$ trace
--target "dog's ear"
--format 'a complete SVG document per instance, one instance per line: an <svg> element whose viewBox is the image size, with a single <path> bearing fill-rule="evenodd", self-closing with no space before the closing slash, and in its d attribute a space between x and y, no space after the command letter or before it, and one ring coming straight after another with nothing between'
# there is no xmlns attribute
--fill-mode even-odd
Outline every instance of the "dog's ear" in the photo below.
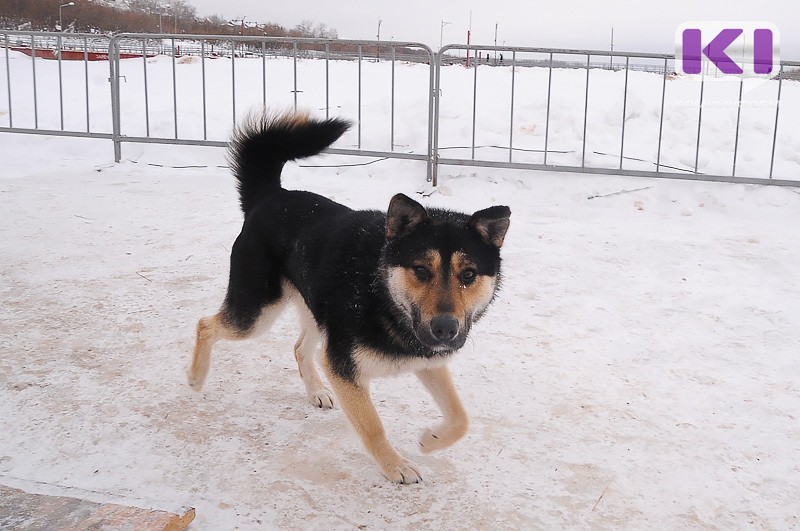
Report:
<svg viewBox="0 0 800 531"><path fill-rule="evenodd" d="M427 218L427 213L424 207L420 204L402 193L397 193L391 200L387 211L386 232L386 238L389 240L399 237L403 237L409 234L423 221Z"/></svg>
<svg viewBox="0 0 800 531"><path fill-rule="evenodd" d="M505 236L510 224L510 209L506 206L493 206L474 213L469 221L469 226L478 233L485 242L498 248L502 246Z"/></svg>

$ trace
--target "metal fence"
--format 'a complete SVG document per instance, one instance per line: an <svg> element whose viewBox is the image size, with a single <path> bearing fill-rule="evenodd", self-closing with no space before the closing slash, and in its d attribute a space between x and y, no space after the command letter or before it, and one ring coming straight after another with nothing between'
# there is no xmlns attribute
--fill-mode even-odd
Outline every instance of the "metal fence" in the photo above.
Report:
<svg viewBox="0 0 800 531"><path fill-rule="evenodd" d="M331 153L377 157L408 159L430 162L433 142L433 116L434 54L425 44L407 42L380 43L375 41L256 37L217 37L182 35L122 34L112 38L110 44L115 160L120 161L122 142L225 146L231 125L235 125L239 111L257 104L273 106L290 105L297 109L300 94L309 95L302 107L316 106L328 117L333 109L347 109L342 115L355 117L354 138L346 137L339 147L328 149ZM427 103L420 117L428 123L426 144L417 146L399 145L396 140L398 115L396 101L398 94L396 64L411 57L427 71L417 84ZM369 147L365 141L363 108L366 95L363 82L367 66L372 70L378 59L387 67L369 74L388 76L388 94L384 94L388 120L382 135L370 135ZM147 73L156 65L148 66L147 50L153 48L154 41L160 41L169 57L168 74L171 82L160 95L170 99L164 111L171 113L171 130L152 128L153 80ZM200 79L181 80L175 65L185 57L180 49L182 41L193 41L200 67ZM219 86L220 76L229 78L224 87L227 111L221 114L218 104L209 105L210 78ZM180 105L184 95L177 86L183 82L190 82L201 87L200 99L192 105ZM137 102L125 96L122 78L128 79L141 78L143 99ZM121 45L137 41L143 59L134 64L127 60L123 69ZM126 128L123 113L125 106L138 106L145 123ZM346 87L336 101L332 101L332 66L336 66L337 83ZM267 90L273 77L282 88L276 91ZM428 180L433 180L432 167L428 163ZM306 58L320 64L308 65ZM226 64L219 64L218 58L223 58ZM380 136L384 141L379 143L374 140ZM181 127L182 118L188 127Z"/></svg>
<svg viewBox="0 0 800 531"><path fill-rule="evenodd" d="M798 186L800 174L775 176L775 159L783 83L786 71L800 68L800 62L782 61L776 80L769 81L777 90L768 137L769 149L756 155L769 163L763 172L742 175L740 166L742 108L747 106L743 96L744 79L732 81L738 86L738 97L725 103L735 103L736 117L732 121L729 142L730 172L721 171L716 161L710 171L701 171L700 164L703 142L703 109L711 104L703 97L711 81L705 77L687 78L676 75L673 55L545 48L447 45L437 53L434 124L434 183L440 165L454 165L558 171ZM472 112L465 116L470 120L471 137L468 144L443 144L441 128L448 120L441 115L448 92L445 76L454 63L470 65L472 95L468 102L461 100L460 105L469 104ZM475 141L480 130L478 120L484 100L479 97L480 81L491 68L504 68L508 83L505 96L495 82L488 87L488 98L507 97L507 138L486 143ZM648 146L637 140L634 146L626 136L629 122L629 82L633 72L643 72L651 88L651 102L658 113L658 126ZM669 99L668 86L677 80L694 84L699 94L680 103L698 111L691 135L686 135L687 122L679 139L665 142L665 104ZM608 76L603 88L608 89L611 76L618 82L617 121L604 124L600 142L593 142L589 135L592 94L592 78L601 74ZM556 73L569 81L571 90L580 82L582 90L561 105L561 113L567 107L578 120L578 133L570 145L553 146L553 121L554 77ZM544 131L525 147L515 137L523 98L527 98L529 104L541 104L541 115L535 121L543 124ZM517 86L519 76L525 72L522 64L538 85L520 93ZM454 83L462 88L466 80L463 70L456 67ZM577 58L582 58L583 80L575 75ZM606 103L615 96L603 89L602 100ZM609 135L618 139L613 146L608 145ZM497 113L497 106L490 106L489 113ZM721 157L719 150L715 149L714 159ZM725 135L720 131L714 131L714 135Z"/></svg>
<svg viewBox="0 0 800 531"><path fill-rule="evenodd" d="M109 38L92 34L67 34L0 30L0 45L4 47L4 62L6 74L6 96L8 108L6 119L0 118L0 131L20 133L111 139L111 118L103 123L92 123L92 107L109 103L107 91L101 95L90 91L90 68L94 71L93 61L99 61L107 73ZM64 66L66 53L70 55L69 67L79 66L83 83L65 85ZM42 65L36 58L57 60L57 73L55 87L51 77L42 80L39 71ZM9 57L12 50L32 57L30 63L13 68ZM78 76L69 76L72 81ZM69 104L65 108L65 98ZM52 112L55 107L57 115Z"/></svg>
<svg viewBox="0 0 800 531"><path fill-rule="evenodd" d="M0 112L0 131L112 139L116 161L121 160L123 143L150 143L223 147L242 110L257 105L311 109L355 118L355 126L330 153L425 161L428 178L435 186L440 165L510 168L785 185L798 186L797 169L782 158L776 166L781 108L787 101L800 111L800 84L791 80L800 72L800 62L781 61L779 75L760 88L771 104L756 112L747 107L743 79L712 84L711 79L676 75L673 55L542 48L448 45L435 54L423 44L409 42L189 35L122 34L110 38L99 35L0 31L6 74L7 116ZM725 103L736 103L728 109L716 109L708 100L726 86ZM425 123L425 140L405 133ZM39 58L53 59L43 79ZM21 52L33 59L10 61L11 52ZM199 63L199 68L179 68L184 63ZM111 94L100 89L108 80Z"/></svg>

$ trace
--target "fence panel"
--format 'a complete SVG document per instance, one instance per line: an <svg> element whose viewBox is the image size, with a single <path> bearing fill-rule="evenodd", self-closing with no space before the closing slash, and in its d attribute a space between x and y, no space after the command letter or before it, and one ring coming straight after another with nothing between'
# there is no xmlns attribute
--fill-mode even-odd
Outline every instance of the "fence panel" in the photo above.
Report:
<svg viewBox="0 0 800 531"><path fill-rule="evenodd" d="M431 178L434 54L427 46L417 43L293 38L181 35L121 34L111 40L112 96L114 102L114 127L115 159L120 160L122 142L225 146L232 127L254 106L309 109L355 119L354 126L329 153L408 159L425 161ZM123 43L132 44L143 58L136 60L124 60ZM381 116L380 122L365 119L365 108L370 116Z"/></svg>
<svg viewBox="0 0 800 531"><path fill-rule="evenodd" d="M420 43L227 36L124 34L111 38L95 35L0 30L0 131L113 139L115 160L121 160L121 145L126 142L225 146L232 126L253 106L301 108L355 119L354 127L330 153L426 161L428 180L436 184L439 164L629 175L797 186L799 181L796 124L800 118L800 62L782 61L777 78L756 85L707 72L701 77L676 75L672 55L540 48L447 45L436 54Z"/></svg>
<svg viewBox="0 0 800 531"><path fill-rule="evenodd" d="M0 30L0 60L5 68L0 72L0 98L0 132L11 132L111 139L112 128L108 85L108 37L91 34L33 32Z"/></svg>
<svg viewBox="0 0 800 531"><path fill-rule="evenodd" d="M434 135L434 184L440 164L610 174L751 183L797 185L800 181L797 156L792 148L798 141L786 127L782 136L778 125L800 119L800 83L786 80L797 75L800 62L782 61L780 76L765 82L742 81L708 72L701 77L677 75L673 55L519 47L446 45L436 55ZM742 92L745 83L753 90Z"/></svg>

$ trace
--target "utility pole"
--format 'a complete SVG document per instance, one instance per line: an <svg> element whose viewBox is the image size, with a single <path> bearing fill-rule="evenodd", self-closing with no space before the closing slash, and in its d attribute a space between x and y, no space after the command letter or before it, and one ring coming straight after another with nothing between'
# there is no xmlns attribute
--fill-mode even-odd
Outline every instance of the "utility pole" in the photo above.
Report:
<svg viewBox="0 0 800 531"><path fill-rule="evenodd" d="M450 22L441 20L440 39L440 51L443 46L443 29L445 25L453 24Z"/></svg>
<svg viewBox="0 0 800 531"><path fill-rule="evenodd" d="M498 24L496 21L495 27L494 40L494 44L495 48L497 47L497 38L498 28ZM494 54L494 63L496 67L497 65L497 50L495 49Z"/></svg>
<svg viewBox="0 0 800 531"><path fill-rule="evenodd" d="M177 16L175 11L175 7L173 5L173 11L172 16L174 24L174 29L173 33L177 34Z"/></svg>
<svg viewBox="0 0 800 531"><path fill-rule="evenodd" d="M381 61L380 60L380 32L382 21L382 19L379 19L377 29L377 39L378 45L376 53L377 55L377 62Z"/></svg>
<svg viewBox="0 0 800 531"><path fill-rule="evenodd" d="M470 64L470 50L469 48L471 35L472 15L472 11L470 11L470 17L469 28L467 32L467 38L466 61L466 67L469 68Z"/></svg>
<svg viewBox="0 0 800 531"><path fill-rule="evenodd" d="M62 8L64 7L75 6L74 2L71 2L59 5L59 28L62 33L64 31L62 19Z"/></svg>
<svg viewBox="0 0 800 531"><path fill-rule="evenodd" d="M159 6L159 33L163 35L163 29L162 18L164 15L169 16L163 11L170 8L170 4L165 4L167 5Z"/></svg>
<svg viewBox="0 0 800 531"><path fill-rule="evenodd" d="M610 51L613 52L614 50L614 28L612 25L611 30L611 38ZM610 58L611 71L612 70L613 72L613 54Z"/></svg>

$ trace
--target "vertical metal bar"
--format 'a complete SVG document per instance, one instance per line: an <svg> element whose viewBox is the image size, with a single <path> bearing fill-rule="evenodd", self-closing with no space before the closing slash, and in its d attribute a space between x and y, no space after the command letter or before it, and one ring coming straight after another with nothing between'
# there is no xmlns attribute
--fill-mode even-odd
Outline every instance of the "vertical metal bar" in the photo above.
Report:
<svg viewBox="0 0 800 531"><path fill-rule="evenodd" d="M475 155L476 121L477 99L477 76L479 61L479 54L480 52L476 47L475 52L475 59L473 67L474 72L473 81L473 95L472 124L471 147L471 159L475 161Z"/></svg>
<svg viewBox="0 0 800 531"><path fill-rule="evenodd" d="M515 71L516 69L515 64L516 50L512 50L512 61L511 66L512 66L511 89L510 114L509 144L508 162L512 162L513 144L514 115L515 86Z"/></svg>
<svg viewBox="0 0 800 531"><path fill-rule="evenodd" d="M436 187L438 176L438 137L438 123L438 106L439 66L438 62L439 58L439 53L435 54L428 48L424 48L428 55L429 65L428 117L427 168L426 180Z"/></svg>
<svg viewBox="0 0 800 531"><path fill-rule="evenodd" d="M235 40L231 39L231 79L232 101L232 122L235 127L236 124L236 94L235 71L235 64L236 44Z"/></svg>
<svg viewBox="0 0 800 531"><path fill-rule="evenodd" d="M56 39L57 40L58 54L58 67L59 89L59 99L60 121L60 130L64 131L64 120L63 97L63 86L62 63L62 59L61 54L63 47L62 36L59 34Z"/></svg>
<svg viewBox="0 0 800 531"><path fill-rule="evenodd" d="M142 41L143 61L143 70L144 92L145 117L146 131L146 136L150 138L149 110L149 103L148 82L147 69L146 46L146 42L145 40Z"/></svg>
<svg viewBox="0 0 800 531"><path fill-rule="evenodd" d="M171 37L172 57L172 73L173 95L173 108L174 130L174 136L176 140L178 136L177 103L176 75L176 62L175 57L176 53L175 42L174 36L172 39Z"/></svg>
<svg viewBox="0 0 800 531"><path fill-rule="evenodd" d="M5 55L6 61L7 83L8 110L9 122L9 127L13 127L13 114L12 97L11 72L9 62L9 37L7 33L5 36Z"/></svg>
<svg viewBox="0 0 800 531"><path fill-rule="evenodd" d="M31 55L33 91L34 113L34 121L35 129L38 129L38 106L37 89L36 66L36 51L35 46L34 37L35 36L31 35Z"/></svg>
<svg viewBox="0 0 800 531"><path fill-rule="evenodd" d="M262 104L265 108L266 104L266 96L267 92L266 85L266 42L262 40L261 44L262 52Z"/></svg>
<svg viewBox="0 0 800 531"><path fill-rule="evenodd" d="M780 104L781 92L783 75L783 64L781 64L779 72L779 80L777 97L776 106L775 123L774 127L772 148L771 152L770 167L769 178L773 179L773 174L775 153L777 137L778 123Z"/></svg>
<svg viewBox="0 0 800 531"><path fill-rule="evenodd" d="M118 42L116 37L112 37L109 46L109 62L111 86L112 122L112 137L114 148L114 152L115 162L121 162L121 122L120 103L119 80L119 63Z"/></svg>
<svg viewBox="0 0 800 531"><path fill-rule="evenodd" d="M391 101L390 134L390 150L394 152L395 118L395 63L396 51L394 45L391 48Z"/></svg>
<svg viewBox="0 0 800 531"><path fill-rule="evenodd" d="M665 57L664 61L662 85L662 89L661 106L659 124L659 131L657 149L656 174L660 171L660 162L662 142L664 112L666 83L667 75L668 58Z"/></svg>
<svg viewBox="0 0 800 531"><path fill-rule="evenodd" d="M545 139L544 150L544 159L543 164L547 165L548 144L549 138L550 109L551 99L552 72L553 62L553 53L550 51L549 58L548 87L547 92L546 117Z"/></svg>
<svg viewBox="0 0 800 531"><path fill-rule="evenodd" d="M293 44L293 83L294 91L293 89L294 97L294 110L297 111L298 99L297 71L297 52L298 50L297 43L296 40Z"/></svg>
<svg viewBox="0 0 800 531"><path fill-rule="evenodd" d="M329 59L330 51L328 41L325 44L325 105L326 119L330 118L329 117L329 108L330 110L329 97L330 88L329 79Z"/></svg>
<svg viewBox="0 0 800 531"><path fill-rule="evenodd" d="M89 65L88 56L88 41L87 37L83 37L84 51L84 70L85 92L86 123L86 133L90 132L90 109L89 86L89 80L88 69Z"/></svg>
<svg viewBox="0 0 800 531"><path fill-rule="evenodd" d="M436 52L435 57L431 57L430 75L431 77L431 93L429 96L429 158L428 179L434 187L438 185L438 162L439 124L441 72L441 58L444 52L445 46Z"/></svg>
<svg viewBox="0 0 800 531"><path fill-rule="evenodd" d="M205 55L205 41L201 41L201 74L202 96L203 127L203 139L207 141L207 95L206 78Z"/></svg>
<svg viewBox="0 0 800 531"><path fill-rule="evenodd" d="M733 159L732 176L736 176L736 168L738 152L739 136L740 124L741 108L743 89L744 78L741 78L740 81L739 93L737 103L737 113L735 133L735 139Z"/></svg>
<svg viewBox="0 0 800 531"><path fill-rule="evenodd" d="M624 88L623 95L623 101L622 122L620 151L619 168L621 171L623 164L624 145L626 120L627 98L628 85L629 61L630 57L626 55L625 68ZM613 55L612 60L613 62Z"/></svg>
<svg viewBox="0 0 800 531"><path fill-rule="evenodd" d="M361 146L361 136L362 114L362 46L360 43L358 46L358 109L357 113L358 117L357 132L358 139L357 145L360 150Z"/></svg>
<svg viewBox="0 0 800 531"><path fill-rule="evenodd" d="M590 54L587 54L586 72L585 95L584 118L583 132L582 147L582 153L581 168L585 167L586 140L588 117L589 84L590 66Z"/></svg>
<svg viewBox="0 0 800 531"><path fill-rule="evenodd" d="M703 104L704 86L704 82L705 74L702 74L701 80L700 91L699 103L698 122L697 132L696 147L696 151L694 167L694 173L697 174L698 169L700 144L701 130L702 118Z"/></svg>

